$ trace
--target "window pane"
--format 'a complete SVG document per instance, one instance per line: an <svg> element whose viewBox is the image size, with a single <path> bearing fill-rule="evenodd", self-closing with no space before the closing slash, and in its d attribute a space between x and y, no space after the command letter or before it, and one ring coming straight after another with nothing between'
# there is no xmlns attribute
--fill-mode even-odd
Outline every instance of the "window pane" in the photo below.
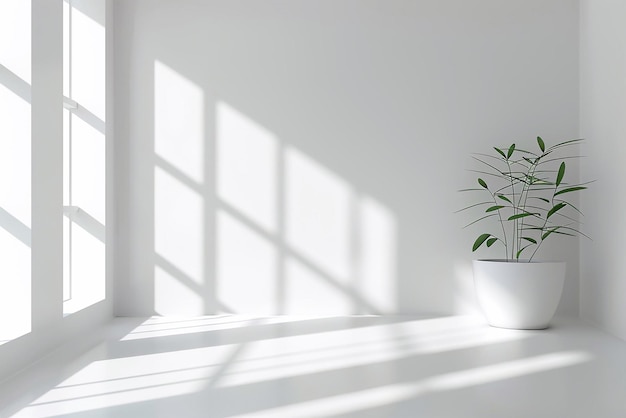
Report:
<svg viewBox="0 0 626 418"><path fill-rule="evenodd" d="M1 0L0 5L0 113L3 117L0 126L0 253L2 257L0 264L0 344L31 331L31 165L31 106L30 102L31 54L31 17L30 2L22 0Z"/></svg>
<svg viewBox="0 0 626 418"><path fill-rule="evenodd" d="M77 101L77 108L65 109L64 133L64 314L70 314L105 299L105 174L105 121L104 117L105 101L105 31L104 24L105 0L65 0L64 9L64 93L70 102Z"/></svg>

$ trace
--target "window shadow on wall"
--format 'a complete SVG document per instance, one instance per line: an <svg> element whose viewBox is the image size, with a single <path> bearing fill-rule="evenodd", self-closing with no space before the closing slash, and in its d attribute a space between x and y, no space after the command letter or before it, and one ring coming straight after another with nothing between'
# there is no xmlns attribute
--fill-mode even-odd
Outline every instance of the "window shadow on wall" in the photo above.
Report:
<svg viewBox="0 0 626 418"><path fill-rule="evenodd" d="M376 314L395 311L397 219L388 208L233 106L209 94L200 86L159 60L154 63L154 311L159 314L209 314L226 310L231 313L278 314L344 314L363 313Z"/></svg>
<svg viewBox="0 0 626 418"><path fill-rule="evenodd" d="M121 268L115 297L117 312L126 315L143 315L155 312L218 312L228 305L227 312L289 313L319 312L336 313L387 312L420 313L453 312L457 306L454 257L462 253L461 240L454 240L453 201L456 157L447 158L449 140L460 128L440 132L449 98L440 98L431 112L416 113L414 106L429 99L414 97L422 87L435 96L437 86L414 77L419 53L406 57L405 30L377 33L371 20L355 18L348 6L334 10L339 14L325 15L328 5L281 8L290 17L282 19L247 2L252 9L245 13L235 3L221 4L191 0L179 9L162 0L150 4L151 12L132 17L143 5L128 2L117 15L116 152L120 205L120 242L116 246ZM346 37L346 25L355 32ZM430 66L421 73L436 72Z"/></svg>

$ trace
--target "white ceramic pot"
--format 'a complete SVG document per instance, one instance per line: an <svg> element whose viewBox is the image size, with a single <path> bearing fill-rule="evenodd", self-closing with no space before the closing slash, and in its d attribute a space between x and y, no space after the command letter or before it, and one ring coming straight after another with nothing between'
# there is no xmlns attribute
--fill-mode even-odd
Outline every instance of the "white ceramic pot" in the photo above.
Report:
<svg viewBox="0 0 626 418"><path fill-rule="evenodd" d="M489 324L495 327L517 329L542 329L547 328L559 304L564 283L566 267L565 262L508 262L504 260L473 260L474 281L479 303Z"/></svg>

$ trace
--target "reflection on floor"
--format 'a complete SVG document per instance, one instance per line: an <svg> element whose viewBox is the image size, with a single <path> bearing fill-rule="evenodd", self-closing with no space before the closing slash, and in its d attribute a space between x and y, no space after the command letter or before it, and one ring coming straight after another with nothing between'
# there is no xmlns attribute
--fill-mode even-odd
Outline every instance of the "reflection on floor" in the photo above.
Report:
<svg viewBox="0 0 626 418"><path fill-rule="evenodd" d="M15 417L251 417L482 417L626 417L626 344L573 319L560 319L547 331L518 331L489 328L477 317L450 317L423 319L404 317L343 317L339 318L285 317L256 318L229 315L194 318L117 318L107 330L104 342L77 356L69 345L0 387L0 416Z"/></svg>

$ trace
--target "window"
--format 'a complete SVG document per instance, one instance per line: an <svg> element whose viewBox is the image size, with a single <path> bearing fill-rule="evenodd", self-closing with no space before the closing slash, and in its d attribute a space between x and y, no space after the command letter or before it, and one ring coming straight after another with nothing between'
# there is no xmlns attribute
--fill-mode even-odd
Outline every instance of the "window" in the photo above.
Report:
<svg viewBox="0 0 626 418"><path fill-rule="evenodd" d="M106 207L105 192L106 182L105 157L106 153L105 132L106 81L105 74L105 0L64 0L64 7L64 227L64 314L70 314L99 302L105 298L105 225Z"/></svg>
<svg viewBox="0 0 626 418"><path fill-rule="evenodd" d="M29 1L19 0L1 0L0 5L0 202L0 344L6 342L31 331L31 131L31 7Z"/></svg>

